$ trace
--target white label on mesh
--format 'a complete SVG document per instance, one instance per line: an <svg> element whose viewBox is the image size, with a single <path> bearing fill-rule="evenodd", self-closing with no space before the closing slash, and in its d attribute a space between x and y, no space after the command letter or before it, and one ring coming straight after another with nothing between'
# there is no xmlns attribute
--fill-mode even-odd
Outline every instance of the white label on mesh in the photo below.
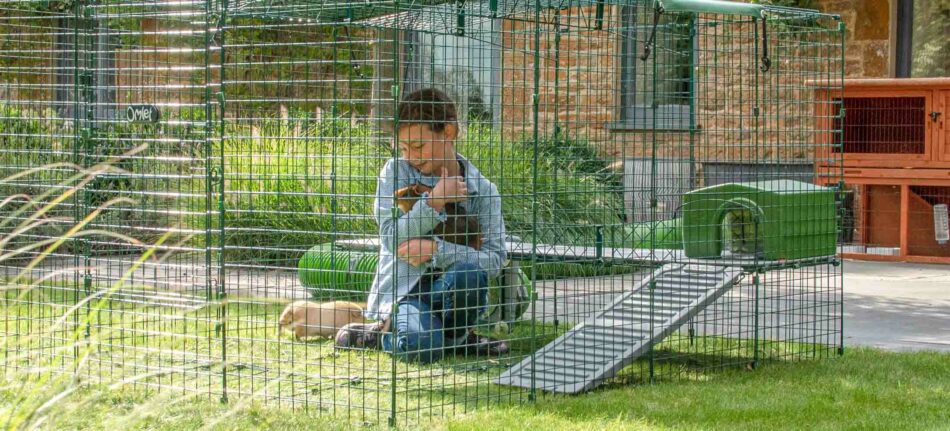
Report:
<svg viewBox="0 0 950 431"><path fill-rule="evenodd" d="M947 204L938 204L933 206L934 216L935 238L941 244L946 243L950 238L950 221L948 221L948 208Z"/></svg>

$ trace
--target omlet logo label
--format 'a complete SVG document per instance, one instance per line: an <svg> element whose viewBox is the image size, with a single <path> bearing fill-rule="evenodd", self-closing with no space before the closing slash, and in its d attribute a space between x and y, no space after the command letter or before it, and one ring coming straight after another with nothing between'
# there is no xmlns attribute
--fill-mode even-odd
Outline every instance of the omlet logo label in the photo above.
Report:
<svg viewBox="0 0 950 431"><path fill-rule="evenodd" d="M157 106L151 105L128 105L126 112L126 117L127 121L135 123L154 123L159 121L160 117L160 112Z"/></svg>

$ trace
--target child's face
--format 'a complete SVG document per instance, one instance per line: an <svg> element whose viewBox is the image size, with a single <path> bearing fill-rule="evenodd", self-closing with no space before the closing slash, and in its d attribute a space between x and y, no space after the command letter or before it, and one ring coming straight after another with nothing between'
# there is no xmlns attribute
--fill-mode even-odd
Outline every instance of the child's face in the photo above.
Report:
<svg viewBox="0 0 950 431"><path fill-rule="evenodd" d="M401 157L407 161L416 169L426 175L440 175L442 167L446 165L450 160L455 160L454 141L457 129L454 125L447 125L442 132L436 132L431 130L427 124L409 124L400 127L398 133L398 147Z"/></svg>

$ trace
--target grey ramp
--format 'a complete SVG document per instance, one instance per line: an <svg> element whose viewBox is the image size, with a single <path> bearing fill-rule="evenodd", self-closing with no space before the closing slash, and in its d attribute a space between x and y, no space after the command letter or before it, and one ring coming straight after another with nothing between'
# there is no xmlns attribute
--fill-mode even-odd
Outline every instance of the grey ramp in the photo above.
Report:
<svg viewBox="0 0 950 431"><path fill-rule="evenodd" d="M665 264L631 289L615 298L610 304L518 364L510 368L495 380L496 384L542 389L550 392L577 393L591 389L614 375L646 352L651 345L659 342L731 288L743 274L741 268L698 264ZM655 282L655 286L652 290L652 303L650 285Z"/></svg>

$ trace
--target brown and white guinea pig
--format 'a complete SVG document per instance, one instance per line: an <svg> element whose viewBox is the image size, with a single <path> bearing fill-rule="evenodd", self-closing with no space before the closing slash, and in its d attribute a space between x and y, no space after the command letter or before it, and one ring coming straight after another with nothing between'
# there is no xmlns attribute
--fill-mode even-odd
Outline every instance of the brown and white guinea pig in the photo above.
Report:
<svg viewBox="0 0 950 431"><path fill-rule="evenodd" d="M295 339L300 340L306 338L318 336L323 337L334 337L340 328L350 323L365 321L362 313L364 308L355 303L346 301L335 301L322 303L300 300L288 304L281 314L278 324L278 336L285 330L293 331Z"/></svg>
<svg viewBox="0 0 950 431"><path fill-rule="evenodd" d="M480 233L480 227L476 217L465 213L464 209L455 203L447 203L444 208L447 218L445 222L441 222L433 229L432 233L446 241L461 245L465 245L477 250L481 248L483 239ZM431 192L432 188L421 184L413 184L396 191L397 205L404 213L408 213L423 193Z"/></svg>

